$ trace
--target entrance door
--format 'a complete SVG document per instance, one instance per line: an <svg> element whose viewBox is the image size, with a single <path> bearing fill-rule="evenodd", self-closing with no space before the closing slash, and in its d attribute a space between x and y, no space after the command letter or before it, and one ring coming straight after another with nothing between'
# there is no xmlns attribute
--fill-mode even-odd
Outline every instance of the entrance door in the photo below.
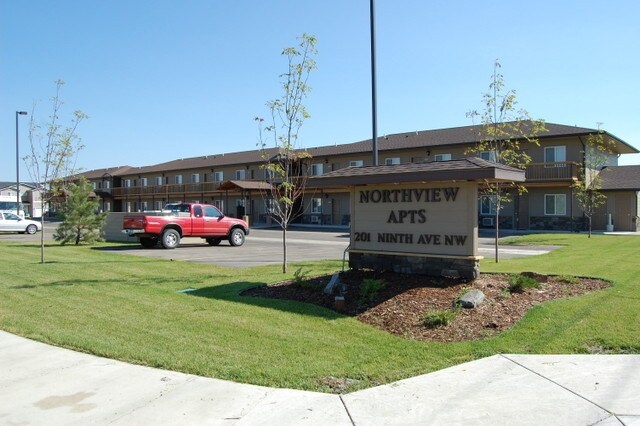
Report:
<svg viewBox="0 0 640 426"><path fill-rule="evenodd" d="M338 225L341 223L340 212L340 200L335 198L331 199L332 206L331 210L332 218L332 224L334 225Z"/></svg>
<svg viewBox="0 0 640 426"><path fill-rule="evenodd" d="M526 193L518 196L518 210L517 208L518 216L518 221L516 229L524 230L529 229L529 197Z"/></svg>

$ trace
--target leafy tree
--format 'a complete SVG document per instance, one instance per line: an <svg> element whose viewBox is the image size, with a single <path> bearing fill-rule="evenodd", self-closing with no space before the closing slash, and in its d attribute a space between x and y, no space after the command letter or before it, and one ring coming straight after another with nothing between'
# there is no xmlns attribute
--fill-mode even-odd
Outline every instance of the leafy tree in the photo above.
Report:
<svg viewBox="0 0 640 426"><path fill-rule="evenodd" d="M59 225L54 235L54 239L64 245L71 242L77 245L82 242L91 244L102 240L102 231L106 218L107 213L97 213L100 206L100 200L93 193L91 184L85 177L80 177L77 182L69 184L61 214L62 221Z"/></svg>
<svg viewBox="0 0 640 426"><path fill-rule="evenodd" d="M543 120L532 120L526 110L517 108L517 98L515 90L506 90L503 75L498 71L501 67L500 62L496 59L488 91L483 96L484 111L480 112L473 110L466 114L475 122L476 118L480 120L479 142L473 147L467 150L467 154L474 154L487 153L491 161L524 170L531 161L530 156L521 148L523 144L530 144L539 145L537 136L547 130ZM499 261L499 215L503 205L511 202L511 195L510 190L516 190L520 193L526 192L526 188L522 185L512 182L485 182L480 191L482 196L488 198L495 208L495 262Z"/></svg>
<svg viewBox="0 0 640 426"><path fill-rule="evenodd" d="M270 123L263 128L264 118L255 117L259 127L259 144L264 162L262 167L271 186L262 193L270 215L280 226L282 230L283 258L282 272L287 273L287 229L292 219L301 213L295 202L303 197L308 176L307 160L312 157L306 152L298 148L298 135L304 121L310 117L303 103L311 89L307 82L312 71L316 69L315 57L317 53L315 37L307 34L298 37L298 46L284 48L281 54L287 58L287 71L280 75L282 92L281 97L267 102L266 105L270 113ZM273 148L267 147L273 143Z"/></svg>
<svg viewBox="0 0 640 426"><path fill-rule="evenodd" d="M73 176L76 172L75 163L78 151L83 147L77 132L79 124L89 116L78 110L74 111L69 125L65 127L61 124L59 116L62 112L63 102L60 97L61 88L65 83L61 80L57 80L55 94L51 99L52 111L47 122L41 126L36 120L36 103L34 102L29 123L29 155L24 158L31 178L40 192L43 205L43 213L41 218L42 228L40 245L41 249L41 263L45 263L44 250L44 206L49 205L57 197L64 193L67 184L66 177Z"/></svg>
<svg viewBox="0 0 640 426"><path fill-rule="evenodd" d="M602 187L601 169L607 165L613 151L614 143L611 139L606 137L604 132L599 129L597 133L588 135L583 153L583 162L579 167L579 173L580 179L574 183L573 187L575 191L576 199L583 211L584 215L587 219L589 236L591 239L592 229L592 218L598 208L606 202L606 196L600 190Z"/></svg>

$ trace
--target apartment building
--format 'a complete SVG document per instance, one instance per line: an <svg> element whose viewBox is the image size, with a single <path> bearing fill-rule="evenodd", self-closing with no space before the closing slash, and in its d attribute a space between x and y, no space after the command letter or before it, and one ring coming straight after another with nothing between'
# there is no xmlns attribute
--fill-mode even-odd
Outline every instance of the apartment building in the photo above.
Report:
<svg viewBox="0 0 640 426"><path fill-rule="evenodd" d="M264 167L264 158L278 154L276 148L264 152L257 150L179 159L160 164L140 167L124 166L90 171L82 174L93 183L96 194L102 198L102 210L124 212L159 210L168 202L204 202L214 204L228 216L248 216L251 224L270 224L270 201L263 193L269 179ZM512 201L500 210L501 229L542 230L582 230L585 222L572 186L585 159L584 154L588 136L598 131L594 129L547 123L547 132L539 136L539 145L523 144L522 148L533 159L526 169L525 194L512 193ZM378 139L379 164L388 165L453 160L468 157L468 150L477 144L481 128L476 125L454 128L419 131L382 136ZM638 231L638 215L640 208L640 166L618 166L619 155L639 153L637 149L606 131L605 136L613 142L613 152L610 156L604 177L603 191L608 195L607 203L594 217L595 229L605 229L611 215L615 231ZM295 200L300 215L294 220L299 223L322 225L348 225L350 221L350 194L344 187L307 190L302 200ZM311 177L348 167L364 167L372 165L372 140L304 149L310 156L303 165ZM494 227L495 207L491 199L479 197L479 227ZM486 160L492 161L492 152L477 155Z"/></svg>

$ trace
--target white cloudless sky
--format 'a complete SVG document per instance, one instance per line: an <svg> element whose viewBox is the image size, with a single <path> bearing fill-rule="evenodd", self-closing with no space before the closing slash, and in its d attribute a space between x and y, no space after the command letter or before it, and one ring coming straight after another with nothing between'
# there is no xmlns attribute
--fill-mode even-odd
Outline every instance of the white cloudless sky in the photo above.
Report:
<svg viewBox="0 0 640 426"><path fill-rule="evenodd" d="M281 95L278 75L286 70L282 48L295 45L302 32L318 37L318 68L309 79L312 90L305 104L311 115L299 133L303 147L355 142L371 138L371 109L369 1L363 0L234 0L202 0L18 1L0 0L0 181L15 180L15 111L35 109L34 119L46 122L57 78L64 80L62 122L69 123L73 110L80 109L91 117L78 128L84 145L76 164L86 170L122 165L145 166L180 158L256 149L258 133L254 117L268 115L264 103ZM510 0L395 0L376 0L378 135L470 125L466 112L482 108L482 93L487 92L494 61L499 58L507 89L516 89L519 105L533 116L554 123L604 129L640 149L640 23L640 3L636 0L574 0L522 2ZM20 157L27 154L28 117L19 117ZM640 164L640 155L621 156L620 164ZM21 160L21 181L30 180Z"/></svg>

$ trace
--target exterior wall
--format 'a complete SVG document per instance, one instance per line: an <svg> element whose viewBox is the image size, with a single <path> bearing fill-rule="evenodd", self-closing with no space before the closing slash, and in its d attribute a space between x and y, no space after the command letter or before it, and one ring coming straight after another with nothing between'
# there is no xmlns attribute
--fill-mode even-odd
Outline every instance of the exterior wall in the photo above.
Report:
<svg viewBox="0 0 640 426"><path fill-rule="evenodd" d="M582 152L584 148L579 138L575 137L571 137L569 138L555 138L552 140L543 139L540 143L539 147L532 144L526 144L521 147L524 149L531 158L532 163L545 163L544 152L544 147L561 146L566 146L566 161L582 162Z"/></svg>
<svg viewBox="0 0 640 426"><path fill-rule="evenodd" d="M572 190L568 187L555 186L544 188L529 188L527 195L528 196L529 214L528 220L529 224L528 229L535 230L552 230L579 231L585 229L585 224L582 210L578 204ZM548 214L545 211L545 195L564 195L565 203L565 209L564 213Z"/></svg>
<svg viewBox="0 0 640 426"><path fill-rule="evenodd" d="M129 173L113 176L108 173L90 180L101 190L95 191L102 199L103 211L135 211L154 210L168 202L191 201L211 203L220 207L225 215L238 216L238 204L243 205L245 213L253 224L269 223L269 216L265 210L265 202L259 191L221 191L217 188L221 182L214 182L214 173L223 172L222 181L236 180L236 170L245 170L245 180L265 180L265 171L260 168L262 163L251 163L204 167L193 169L162 171L158 170L146 172L142 169L129 169ZM576 230L584 226L583 215L571 192L570 185L577 176L577 169L572 163L581 163L583 146L578 137L558 137L549 140L543 139L539 146L524 143L523 148L532 158L531 170L527 168L527 183L530 192L522 196L513 195L514 202L503 205L500 215L500 228L505 229L551 229ZM351 221L350 198L349 191L334 189L315 194L307 194L302 201L302 216L296 220L300 223L331 225L348 225ZM399 158L401 163L433 161L437 154L450 154L452 159L464 158L466 150L472 145L452 145L433 147L422 147L378 152L381 164L388 158ZM317 156L310 148L311 164L322 164L324 173L348 167L351 161L362 161L364 166L371 165L372 157L369 152L339 155ZM544 215L544 194L566 194L567 209L565 215ZM551 146L566 146L566 164L552 166L544 164L544 148ZM616 220L616 226L633 228L631 208L626 208ZM609 203L609 209L613 211L622 205L633 203L629 198L625 202L617 194ZM311 213L311 198L322 198L322 213ZM132 188L122 188L125 179L131 179ZM191 174L198 174L199 183L191 184ZM182 175L182 185L174 184L176 175ZM157 186L155 178L162 175L164 184ZM141 178L147 178L147 187L141 187ZM634 207L637 215L638 207L638 197L633 197L636 203ZM485 215L478 214L479 224L482 228L482 219ZM617 162L617 156L613 155L610 161ZM216 161L217 156L211 156L212 162ZM380 144L384 148L384 138ZM109 181L108 189L104 181Z"/></svg>
<svg viewBox="0 0 640 426"><path fill-rule="evenodd" d="M607 191L603 193L607 196L606 202L594 215L592 219L592 228L595 230L605 230L606 226L609 222L609 215L611 215L611 222L614 227L614 231L630 232L634 232L638 231L640 225L638 205L640 201L638 195L638 191Z"/></svg>
<svg viewBox="0 0 640 426"><path fill-rule="evenodd" d="M349 225L350 221L350 193L346 191L339 192L331 191L319 191L312 194L305 194L303 201L304 210L302 216L298 221L299 223L308 224L332 225L337 226ZM313 199L319 199L321 204L321 209L319 213L313 211Z"/></svg>

